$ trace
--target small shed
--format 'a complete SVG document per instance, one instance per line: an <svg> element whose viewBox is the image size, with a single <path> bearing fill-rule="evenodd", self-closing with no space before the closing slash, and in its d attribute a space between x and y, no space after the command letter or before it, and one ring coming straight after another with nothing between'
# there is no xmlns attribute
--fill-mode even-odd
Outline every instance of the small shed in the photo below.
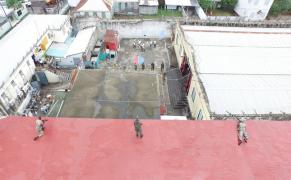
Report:
<svg viewBox="0 0 291 180"><path fill-rule="evenodd" d="M159 6L158 0L140 0L139 7L139 14L151 15L152 14L157 14L158 10L158 4Z"/></svg>
<svg viewBox="0 0 291 180"><path fill-rule="evenodd" d="M117 51L119 47L119 36L117 31L113 30L107 30L104 36L103 42L104 40L105 49L109 49L111 51Z"/></svg>

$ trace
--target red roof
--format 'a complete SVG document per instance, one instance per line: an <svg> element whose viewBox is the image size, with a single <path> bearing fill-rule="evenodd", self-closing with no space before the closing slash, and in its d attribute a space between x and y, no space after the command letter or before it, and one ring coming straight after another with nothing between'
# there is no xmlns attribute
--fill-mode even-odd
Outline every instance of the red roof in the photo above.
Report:
<svg viewBox="0 0 291 180"><path fill-rule="evenodd" d="M111 43L118 43L118 32L113 30L106 30L106 32L104 36L104 42L106 43L110 42Z"/></svg>
<svg viewBox="0 0 291 180"><path fill-rule="evenodd" d="M237 146L236 121L158 121L149 120L143 121L144 138L140 140L135 137L132 120L108 120L74 119L67 118L49 119L46 125L46 135L37 141L32 140L35 134L33 118L11 117L0 121L0 176L2 180L37 180L41 179L56 180L60 179L111 180L200 180L204 179L215 180L246 180L257 179L268 180L275 179L286 180L291 178L291 122L265 121L247 121L247 127L250 137L248 144Z"/></svg>

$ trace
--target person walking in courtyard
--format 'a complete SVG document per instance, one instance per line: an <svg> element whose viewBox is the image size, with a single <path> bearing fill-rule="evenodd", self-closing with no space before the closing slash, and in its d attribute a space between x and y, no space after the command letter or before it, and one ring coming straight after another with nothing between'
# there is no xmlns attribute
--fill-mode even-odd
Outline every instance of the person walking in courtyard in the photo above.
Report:
<svg viewBox="0 0 291 180"><path fill-rule="evenodd" d="M155 65L152 61L151 66L151 70L154 71Z"/></svg>
<svg viewBox="0 0 291 180"><path fill-rule="evenodd" d="M163 72L162 75L163 85L165 85L166 79L166 72Z"/></svg>
<svg viewBox="0 0 291 180"><path fill-rule="evenodd" d="M36 128L35 126L36 130L36 134L38 135L34 138L34 142L35 141L39 138L44 135L44 128L45 130L44 123L48 120L42 120L40 116L39 115L38 120L37 118L35 122Z"/></svg>
<svg viewBox="0 0 291 180"><path fill-rule="evenodd" d="M161 65L161 72L165 71L164 70L164 62L162 62Z"/></svg>
<svg viewBox="0 0 291 180"><path fill-rule="evenodd" d="M134 126L136 134L137 139L138 138L142 138L143 137L142 128L142 124L139 120L138 114L134 122Z"/></svg>
<svg viewBox="0 0 291 180"><path fill-rule="evenodd" d="M241 119L240 118L237 126L238 132L238 138L239 140L238 145L239 145L244 142L247 143L248 137L248 135L246 131L246 125L245 120L246 119L242 118Z"/></svg>
<svg viewBox="0 0 291 180"><path fill-rule="evenodd" d="M141 67L142 65L142 70L146 69L145 68L145 64L143 62L142 64Z"/></svg>

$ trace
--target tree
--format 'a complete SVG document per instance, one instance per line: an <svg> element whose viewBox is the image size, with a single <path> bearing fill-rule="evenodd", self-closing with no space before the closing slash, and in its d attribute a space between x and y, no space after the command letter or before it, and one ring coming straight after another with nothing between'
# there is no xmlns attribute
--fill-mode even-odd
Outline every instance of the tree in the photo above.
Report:
<svg viewBox="0 0 291 180"><path fill-rule="evenodd" d="M270 12L271 14L276 16L281 13L285 12L291 9L291 0L274 0L273 4L270 10Z"/></svg>
<svg viewBox="0 0 291 180"><path fill-rule="evenodd" d="M17 9L21 7L22 5L20 0L6 0L6 4L8 8L14 7L12 8Z"/></svg>
<svg viewBox="0 0 291 180"><path fill-rule="evenodd" d="M199 5L203 8L206 13L210 10L212 10L214 8L214 4L212 0L197 0L199 1Z"/></svg>
<svg viewBox="0 0 291 180"><path fill-rule="evenodd" d="M222 8L230 9L234 9L235 5L237 4L238 0L221 0L221 4Z"/></svg>

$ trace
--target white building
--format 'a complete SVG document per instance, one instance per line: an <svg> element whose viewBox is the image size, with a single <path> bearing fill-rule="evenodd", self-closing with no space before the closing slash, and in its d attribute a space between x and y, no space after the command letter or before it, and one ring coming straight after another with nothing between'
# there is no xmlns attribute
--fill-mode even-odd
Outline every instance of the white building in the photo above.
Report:
<svg viewBox="0 0 291 180"><path fill-rule="evenodd" d="M47 49L53 41L60 42L64 42L71 30L69 17L64 15L29 15L0 40L0 56L2 60L0 62L1 73L0 78L0 106L8 113L16 112L18 107L22 102L29 87L29 82L35 71L35 65L32 56L35 53L36 49L40 49L39 53L41 53Z"/></svg>
<svg viewBox="0 0 291 180"><path fill-rule="evenodd" d="M270 113L275 114L291 114L291 29L265 28L255 28L192 26L177 26L174 45L180 68L186 64L190 67L191 78L187 98L193 119L210 119L219 115L224 116L229 112L232 114L241 115L244 113L251 116L265 116Z"/></svg>
<svg viewBox="0 0 291 180"><path fill-rule="evenodd" d="M239 0L234 10L239 16L247 18L245 19L247 20L264 20L267 16L270 9L272 5L274 0Z"/></svg>
<svg viewBox="0 0 291 180"><path fill-rule="evenodd" d="M158 0L140 0L139 5L139 14L148 15L157 14L158 10L159 3Z"/></svg>
<svg viewBox="0 0 291 180"><path fill-rule="evenodd" d="M199 6L198 2L195 0L165 0L165 3L166 9L171 10L181 10L182 7L194 7Z"/></svg>
<svg viewBox="0 0 291 180"><path fill-rule="evenodd" d="M58 65L61 67L75 67L82 62L82 57L87 57L91 51L90 44L93 40L94 44L96 41L96 39L94 35L96 35L96 27L89 27L91 28L84 29L79 31L74 40L68 49L68 50L65 55L64 58L59 60Z"/></svg>

